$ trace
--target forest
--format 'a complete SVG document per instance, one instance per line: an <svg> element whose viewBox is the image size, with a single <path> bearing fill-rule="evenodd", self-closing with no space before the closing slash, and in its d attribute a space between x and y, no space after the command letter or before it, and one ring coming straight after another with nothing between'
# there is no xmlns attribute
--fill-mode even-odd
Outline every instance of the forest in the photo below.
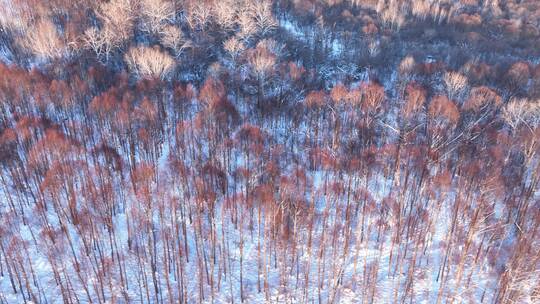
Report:
<svg viewBox="0 0 540 304"><path fill-rule="evenodd" d="M308 304L339 303L540 304L540 0L0 0L0 304L213 303L291 303Z"/></svg>

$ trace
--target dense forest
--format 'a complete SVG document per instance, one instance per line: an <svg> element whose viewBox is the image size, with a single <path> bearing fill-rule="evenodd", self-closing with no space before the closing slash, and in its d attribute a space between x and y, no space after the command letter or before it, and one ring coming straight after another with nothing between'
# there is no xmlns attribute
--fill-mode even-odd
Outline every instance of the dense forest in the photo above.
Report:
<svg viewBox="0 0 540 304"><path fill-rule="evenodd" d="M540 303L540 0L0 0L0 304L23 303L182 303Z"/></svg>

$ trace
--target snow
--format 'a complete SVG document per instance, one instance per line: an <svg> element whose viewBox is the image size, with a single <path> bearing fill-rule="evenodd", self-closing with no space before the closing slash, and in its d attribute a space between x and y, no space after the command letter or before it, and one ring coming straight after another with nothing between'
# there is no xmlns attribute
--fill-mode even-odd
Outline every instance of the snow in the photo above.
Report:
<svg viewBox="0 0 540 304"><path fill-rule="evenodd" d="M312 247L308 249L309 232L304 228L296 230L297 247L280 244L283 248L275 248L268 231L269 220L264 217L260 224L254 215L253 228L248 224L249 212L240 206L241 227L236 225L222 197L216 202L215 213L212 218L205 214L200 225L167 208L161 215L157 207L152 209L149 219L152 233L147 234L143 227L133 227L132 216L141 215L143 203L127 182L114 185L125 192L124 208L115 214L112 222L115 239L123 261L126 278L121 277L117 257L111 256L112 246L107 238L100 240L101 244L92 244L93 255L98 255L98 245L104 256L110 259L111 275L107 274L106 298L114 298L123 304L125 291L130 302L138 303L144 286L139 279L141 272L136 255L136 243L143 243L152 238L157 239L156 256L158 286L164 296L169 296L166 281L167 270L163 256L165 231L174 229L175 225L187 225L187 236L179 235L171 243L182 251L185 240L189 251L181 259L184 269L188 303L199 303L199 277L202 271L199 262L205 255L211 267L215 267L209 276L215 284L213 292L207 284L203 283L204 303L240 303L240 256L242 255L243 283L246 303L326 303L333 299L335 303L386 303L401 302L408 276L412 275L415 279L411 291L415 303L437 303L439 292L452 293L456 302L468 302L464 276L475 269L470 288L476 300L486 293L484 303L494 302L497 283L490 274L497 269L487 262L487 255L481 254L479 265L470 265L470 259L464 264L465 271L461 283L449 278L445 290L440 290L442 284L439 271L445 262L447 242L460 242L457 235L450 235L452 224L452 207L455 202L455 193L439 194L425 203L430 206L429 220L410 233L425 234L426 244L408 243L404 235L406 217L398 224L396 210L387 211L391 214L386 218L362 210L363 200L355 199L353 203L361 209L351 225L353 236L347 245L342 229L331 244L331 232L344 224L343 201L325 193L327 183L358 178L372 195L376 208L380 208L393 186L394 181L381 173L367 177L359 173L355 176L338 175L331 171L318 168L307 172L308 178L312 183L304 198L309 202L314 192L323 193L314 201L316 222ZM21 222L7 223L13 233L1 241L7 246L12 235L20 235L24 244L28 246L30 259L21 251L25 263L30 264L36 275L35 280L42 291L39 297L47 299L47 304L63 303L53 269L55 265L71 274L71 291L77 294L82 304L87 302L81 281L76 273L69 244L56 244L58 256L51 256L43 244L48 237L34 227L44 219L32 218L28 226ZM157 178L152 185L154 206L176 197L180 202L178 207L197 217L196 202L185 196L179 185L171 186L169 160L174 154L175 139L171 138L163 142L156 162ZM73 224L67 223L67 232L85 272L81 275L97 285L101 264L84 254L84 244ZM331 83L340 75L357 73L352 88L370 80L370 68L359 69L354 64L340 63L337 67L332 63L319 69ZM301 26L291 18L282 18L279 26L297 39L305 43L314 43L312 33ZM9 303L24 303L23 294L13 293L8 277L5 273L0 279L0 298ZM338 58L347 50L339 36L330 42L329 61ZM258 278L264 283L264 270L259 277L259 242L261 246L261 260L266 261L269 292L257 289ZM287 122L277 121L278 127L273 133L281 145L291 144L284 136L290 127ZM491 235L491 226L482 222L478 234L472 238L472 248L481 242L483 234ZM403 194L399 211L411 215L422 210L407 210L410 196ZM304 124L293 135L297 141L305 140L310 133ZM242 153L235 151L232 160L234 167L240 167L247 162ZM494 202L494 217L499 220L508 212L500 203ZM55 227L59 226L58 217L52 208L43 216ZM395 70L386 81L385 86L391 88L399 80ZM217 262L213 264L211 248L214 234L217 240ZM381 241L376 231L379 219L387 226ZM210 153L210 147L203 143L198 151L203 159ZM108 237L107 227L98 223L95 233ZM7 61L11 55L3 47L0 51L0 60ZM4 203L0 212L2 218L9 218L8 206ZM0 188L0 198L5 202L10 189ZM284 166L284 175L292 174L294 165ZM149 259L144 261L145 271L152 273ZM124 291L121 286L121 279L127 280L129 289ZM173 293L177 293L177 282L172 278ZM299 153L299 144L292 148L293 155ZM25 206L28 215L36 206ZM321 273L321 259L325 264L324 276ZM414 263L417 267L412 274L408 273ZM191 79L196 76L185 74L183 79ZM245 114L250 110L246 107L239 107ZM145 158L137 152L137 162ZM258 234L259 223L262 228L262 238ZM400 243L394 244L392 239L397 236ZM160 215L165 217L165 223L161 225ZM398 225L402 226L401 230L394 235ZM233 184L232 177L228 176L229 185ZM395 119L390 112L387 119ZM325 215L327 224L322 224ZM425 245L425 251L418 249ZM464 250L462 244L457 250ZM7 259L2 253L0 259Z"/></svg>
<svg viewBox="0 0 540 304"><path fill-rule="evenodd" d="M0 61L6 64L12 64L13 62L12 57L13 55L10 50L6 49L8 48L3 45L0 45Z"/></svg>
<svg viewBox="0 0 540 304"><path fill-rule="evenodd" d="M362 283L365 275L364 269L370 265L378 265L376 286L378 291L374 298L374 303L388 303L387 299L393 299L395 293L406 276L406 268L395 274L391 270L397 265L390 263L391 243L388 239L382 247L378 247L376 238L373 235L357 247L356 242L350 245L355 248L343 257L335 259L332 250L326 250L327 275L324 279L325 288L319 293L324 302L335 296L339 303L356 303L371 300L370 293L354 286ZM301 269L310 268L308 298L304 299L302 286L306 283L301 275L299 288L296 288L296 276L294 266L289 260L287 268L283 269L285 260L278 256L278 268L269 267L268 284L272 286L269 301L276 303L309 303L318 301L319 291L317 287L319 283L317 274L319 269L315 256L322 245L320 240L316 240L310 257L304 249L299 256ZM432 240L428 246L428 261L432 266L427 268L425 279L416 281L414 289L417 294L418 303L435 303L438 285L436 281L438 266L441 262L443 255L441 243L445 238L450 226L448 210L443 207L438 215L434 215L436 225L432 227ZM206 300L202 303L229 303L231 295L238 301L239 289L239 253L240 231L233 226L229 217L217 212L216 217L216 231L221 234L222 227L229 241L231 258L228 262L230 274L227 279L232 281L232 295L227 282L222 282L222 291L215 293L213 300L206 289ZM244 229L244 283L247 303L262 303L267 302L265 292L257 293L257 247L258 237L256 231L252 234L247 225ZM45 294L51 295L60 292L51 275L52 269L40 247L32 246L32 265ZM188 243L190 250L190 263L186 263L187 286L189 297L188 302L196 302L198 298L197 281L197 257L194 231L198 229L188 221ZM114 225L120 250L127 250L127 213L119 213L114 218ZM136 260L130 259L125 261L131 288L128 292L130 299L138 299L137 269ZM0 281L0 288L3 292L3 296L11 303L17 303L23 300L19 294L10 293L9 282L5 276ZM334 283L330 273L339 269L342 264L345 285L339 286L335 292L331 287ZM324 185L325 171L313 171L311 176L316 188ZM24 240L30 243L34 242L29 227L19 224L19 228ZM161 170L165 170L166 160L170 152L168 145L164 144L159 162ZM264 250L267 244L265 239L261 239L263 256L267 254L273 259L271 251ZM50 303L62 303L61 297L47 297ZM487 283L486 278L476 278L476 283L483 285ZM158 272L162 282L161 288L165 293L166 289L162 273ZM120 290L116 288L112 290L119 300L122 296ZM344 239L340 237L334 249L343 246ZM328 221L332 222L338 220L333 210ZM66 251L65 267L69 267L70 254ZM75 288L79 294L83 297L81 286ZM320 235L322 227L317 226L315 233ZM92 271L84 274L94 280ZM359 262L355 273L354 258ZM283 270L287 273L283 282ZM81 245L80 240L74 239L77 244ZM423 263L424 258L420 258L419 263ZM74 278L74 286L79 285ZM218 280L216 271L214 280ZM206 239L207 246L211 241ZM394 247L394 258L397 251ZM308 232L302 230L301 235Z"/></svg>

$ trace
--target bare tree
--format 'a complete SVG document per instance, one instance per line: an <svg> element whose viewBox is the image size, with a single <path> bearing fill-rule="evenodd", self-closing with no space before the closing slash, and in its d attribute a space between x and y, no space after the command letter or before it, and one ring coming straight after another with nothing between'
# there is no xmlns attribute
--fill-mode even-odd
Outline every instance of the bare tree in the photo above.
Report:
<svg viewBox="0 0 540 304"><path fill-rule="evenodd" d="M417 1L412 1L411 11L412 15L424 22L429 15L430 13L430 2L426 0L419 0Z"/></svg>
<svg viewBox="0 0 540 304"><path fill-rule="evenodd" d="M502 116L508 125L514 129L518 128L520 125L524 124L530 128L539 124L540 122L540 102L534 102L524 99L513 99L504 107L502 112Z"/></svg>
<svg viewBox="0 0 540 304"><path fill-rule="evenodd" d="M238 17L238 23L240 28L239 37L244 40L249 40L255 36L264 37L273 31L277 27L277 23L272 13L271 6L271 2L267 0L261 1L248 1L245 9L241 11Z"/></svg>
<svg viewBox="0 0 540 304"><path fill-rule="evenodd" d="M210 24L211 20L213 17L213 13L210 4L208 3L196 1L189 1L186 7L185 20L190 29L200 31L205 30Z"/></svg>
<svg viewBox="0 0 540 304"><path fill-rule="evenodd" d="M120 48L125 45L132 35L135 21L135 14L131 0L111 0L113 1L100 3L96 10L96 14L102 22L101 28L94 27L88 28L82 38L86 46L94 51L99 58L104 56L107 61L113 51Z"/></svg>
<svg viewBox="0 0 540 304"><path fill-rule="evenodd" d="M223 46L231 58L234 64L235 63L240 55L246 48L243 42L238 39L239 38L233 37L224 42Z"/></svg>
<svg viewBox="0 0 540 304"><path fill-rule="evenodd" d="M433 97L428 107L428 116L430 119L428 125L428 130L430 134L430 147L436 151L441 150L448 142L448 138L459 121L460 115L459 110L453 101L442 95Z"/></svg>
<svg viewBox="0 0 540 304"><path fill-rule="evenodd" d="M403 105L402 110L403 115L406 120L412 117L421 110L424 105L426 101L426 92L424 88L415 83L409 83L405 89L406 97L405 103Z"/></svg>
<svg viewBox="0 0 540 304"><path fill-rule="evenodd" d="M506 73L505 78L506 85L509 90L511 94L516 95L514 94L522 93L525 89L527 87L530 76L530 70L529 66L527 62L519 61L511 66Z"/></svg>
<svg viewBox="0 0 540 304"><path fill-rule="evenodd" d="M402 59L402 60L399 66L399 72L405 77L409 77L412 73L413 72L416 65L415 58L412 56L409 55Z"/></svg>
<svg viewBox="0 0 540 304"><path fill-rule="evenodd" d="M144 0L140 2L141 12L142 30L146 31L153 34L162 34L167 24L171 23L174 19L175 15L175 9L173 3L167 0Z"/></svg>
<svg viewBox="0 0 540 304"><path fill-rule="evenodd" d="M174 51L174 53L177 57L181 55L183 51L191 47L192 45L191 41L185 38L180 28L176 26L172 25L165 25L161 31L161 36L160 40L162 45Z"/></svg>
<svg viewBox="0 0 540 304"><path fill-rule="evenodd" d="M249 12L251 16L254 20L257 27L257 30L260 36L265 36L277 27L277 23L275 19L272 14L271 6L271 2L267 0L263 0L261 1L252 1L249 7Z"/></svg>
<svg viewBox="0 0 540 304"><path fill-rule="evenodd" d="M172 72L176 65L174 59L167 53L162 51L157 47L150 47L140 46L131 48L125 55L125 61L130 69L137 77L144 78L153 78L166 79Z"/></svg>
<svg viewBox="0 0 540 304"><path fill-rule="evenodd" d="M27 30L30 23L33 18L35 18L36 12L35 10L21 2L17 1L12 1L2 0L0 3L0 26L7 29L17 32L23 32Z"/></svg>
<svg viewBox="0 0 540 304"><path fill-rule="evenodd" d="M443 78L447 91L449 98L455 100L459 100L463 95L467 88L468 80L467 82L467 77L457 72L446 72Z"/></svg>
<svg viewBox="0 0 540 304"><path fill-rule="evenodd" d="M220 1L216 1L213 10L213 15L218 26L220 26L223 32L227 33L233 30L237 23L238 4L237 6L238 1L234 0L224 0Z"/></svg>
<svg viewBox="0 0 540 304"><path fill-rule="evenodd" d="M385 24L390 27L394 29L398 30L404 25L405 21L405 15L407 11L404 7L405 4L398 1L391 1L387 7L384 3L384 1L379 1L378 10L379 15Z"/></svg>
<svg viewBox="0 0 540 304"><path fill-rule="evenodd" d="M257 26L252 17L249 11L243 11L239 14L238 18L238 22L240 30L239 31L238 35L242 40L246 41L252 38L257 32Z"/></svg>
<svg viewBox="0 0 540 304"><path fill-rule="evenodd" d="M36 56L43 59L48 59L59 58L68 54L68 50L66 44L60 36L55 25L48 19L43 18L31 28L27 29L26 37L20 42L22 46L28 49Z"/></svg>
<svg viewBox="0 0 540 304"><path fill-rule="evenodd" d="M249 56L249 62L251 66L253 73L257 79L258 83L258 90L257 105L260 105L260 100L261 100L267 78L274 70L276 63L277 59L275 54L268 48L268 44L263 42L258 44L256 48L250 51Z"/></svg>

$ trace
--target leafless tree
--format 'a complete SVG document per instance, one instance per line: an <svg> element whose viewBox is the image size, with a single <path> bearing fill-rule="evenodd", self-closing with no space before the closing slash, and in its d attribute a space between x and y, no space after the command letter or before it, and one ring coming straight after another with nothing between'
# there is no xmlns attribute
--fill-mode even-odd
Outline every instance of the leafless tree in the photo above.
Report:
<svg viewBox="0 0 540 304"><path fill-rule="evenodd" d="M36 12L35 10L21 2L2 0L0 3L0 26L7 29L17 32L25 32L28 28L31 20L35 18Z"/></svg>
<svg viewBox="0 0 540 304"><path fill-rule="evenodd" d="M55 25L48 19L41 19L38 23L26 30L26 35L21 42L22 46L32 51L32 54L43 59L50 59L59 58L68 55L68 50L65 42L59 34Z"/></svg>
<svg viewBox="0 0 540 304"><path fill-rule="evenodd" d="M412 1L411 11L412 15L419 19L420 20L425 21L428 16L429 16L430 12L430 2L426 0L420 0L416 1Z"/></svg>
<svg viewBox="0 0 540 304"><path fill-rule="evenodd" d="M238 35L242 40L247 41L253 37L257 32L257 26L251 15L249 11L243 10L245 11L241 11L238 17L238 22L240 30L239 31Z"/></svg>
<svg viewBox="0 0 540 304"><path fill-rule="evenodd" d="M249 7L249 12L251 16L254 20L257 27L257 30L260 36L265 36L277 27L277 23L272 13L271 6L271 2L267 0L260 1L252 1Z"/></svg>
<svg viewBox="0 0 540 304"><path fill-rule="evenodd" d="M388 6L384 5L384 1L379 1L378 5L377 10L381 18L386 25L394 29L398 30L404 25L406 18L405 20L406 9L404 8L404 4L397 1L390 1Z"/></svg>
<svg viewBox="0 0 540 304"><path fill-rule="evenodd" d="M210 3L201 2L197 1L191 1L187 3L185 17L185 21L189 27L193 30L201 31L206 29L210 24L213 17L213 12Z"/></svg>
<svg viewBox="0 0 540 304"><path fill-rule="evenodd" d="M508 125L514 129L523 124L530 128L536 126L540 123L540 103L527 100L528 99L513 99L504 107L502 112L502 116Z"/></svg>
<svg viewBox="0 0 540 304"><path fill-rule="evenodd" d="M449 98L454 100L459 99L463 96L468 84L467 77L457 72L446 72L443 78L447 91Z"/></svg>
<svg viewBox="0 0 540 304"><path fill-rule="evenodd" d="M99 58L104 57L108 60L113 51L120 48L125 45L132 36L135 23L135 12L131 0L113 0L109 2L103 2L99 4L96 10L96 14L100 19L103 25L99 28L95 27L88 28L82 38L86 46L94 51Z"/></svg>
<svg viewBox="0 0 540 304"><path fill-rule="evenodd" d="M399 66L399 72L406 77L408 77L414 70L416 63L414 57L408 55L402 60Z"/></svg>
<svg viewBox="0 0 540 304"><path fill-rule="evenodd" d="M220 1L216 1L213 8L213 14L215 19L217 23L221 28L223 32L227 33L233 30L237 23L237 17L239 6L237 0L224 0Z"/></svg>
<svg viewBox="0 0 540 304"><path fill-rule="evenodd" d="M132 48L125 54L125 60L131 70L137 77L144 78L153 78L166 79L172 72L176 65L175 61L170 55L156 47L150 47L141 46Z"/></svg>
<svg viewBox="0 0 540 304"><path fill-rule="evenodd" d="M154 34L162 35L165 28L167 24L171 23L174 19L176 13L174 7L173 3L167 0L144 0L140 2L140 6L142 25L142 30L147 31Z"/></svg>
<svg viewBox="0 0 540 304"><path fill-rule="evenodd" d="M172 25L165 25L161 31L161 36L160 40L162 45L173 50L176 56L182 55L183 51L191 47L192 45L191 41L185 38L180 28L176 26Z"/></svg>
<svg viewBox="0 0 540 304"><path fill-rule="evenodd" d="M260 100L262 96L264 88L265 83L267 78L274 69L277 61L276 55L272 53L269 49L267 44L263 43L259 43L255 49L251 50L249 56L249 60L253 73L257 79L258 83L258 93L257 104L260 105Z"/></svg>
<svg viewBox="0 0 540 304"><path fill-rule="evenodd" d="M254 36L265 37L277 27L277 23L272 13L271 6L271 2L266 0L261 1L247 1L247 7L239 12L238 23L240 28L239 37L244 40L248 40L254 37Z"/></svg>
<svg viewBox="0 0 540 304"><path fill-rule="evenodd" d="M236 61L240 55L246 48L243 42L236 38L237 37L233 37L225 41L223 46L231 58L233 62L237 62Z"/></svg>
<svg viewBox="0 0 540 304"><path fill-rule="evenodd" d="M518 61L511 66L506 73L505 77L506 83L507 88L509 89L511 94L515 94L520 93L527 87L530 76L530 69L528 63L523 61Z"/></svg>

